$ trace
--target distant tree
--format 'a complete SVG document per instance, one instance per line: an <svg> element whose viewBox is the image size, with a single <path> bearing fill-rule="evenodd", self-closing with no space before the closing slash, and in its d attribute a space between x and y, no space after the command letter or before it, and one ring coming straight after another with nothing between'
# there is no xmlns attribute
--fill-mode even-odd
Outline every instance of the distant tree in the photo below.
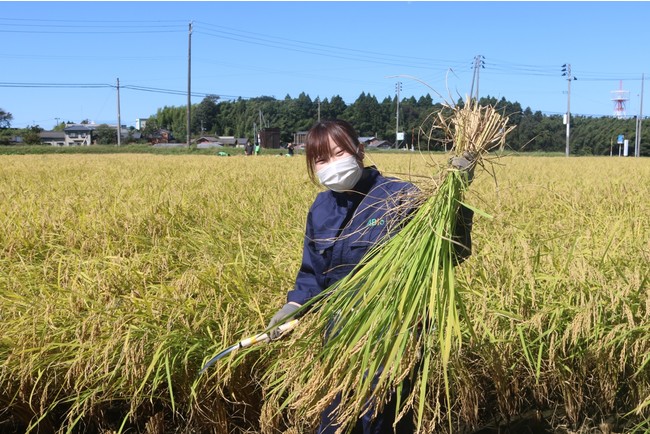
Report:
<svg viewBox="0 0 650 434"><path fill-rule="evenodd" d="M19 135L22 137L24 144L29 145L37 145L41 144L40 135L38 134L44 130L40 126L36 125L37 126L29 126L26 128L21 130Z"/></svg>
<svg viewBox="0 0 650 434"><path fill-rule="evenodd" d="M11 139L14 134L15 134L14 129L8 128L0 128L0 146L6 146L11 144Z"/></svg>
<svg viewBox="0 0 650 434"><path fill-rule="evenodd" d="M363 92L352 105L348 107L343 116L354 125L357 131L360 136L370 136L375 135L382 118L382 111L380 105L375 96ZM381 125L383 131L387 126Z"/></svg>
<svg viewBox="0 0 650 434"><path fill-rule="evenodd" d="M7 112L2 109L0 109L0 128L10 128L11 124L12 119L13 121L13 115L9 112Z"/></svg>
<svg viewBox="0 0 650 434"><path fill-rule="evenodd" d="M295 132L304 131L311 127L318 118L318 100L302 92L296 99L287 94L281 101L269 96L228 101L220 101L205 99L193 109L193 124L196 128L200 107L213 108L212 103L216 104L217 110L212 128L208 129L210 115L204 118L204 128L224 136L232 136L253 138L254 125L258 128L271 127L280 129L282 142L291 141ZM510 124L517 127L508 137L506 145L509 149L519 152L535 151L550 152L565 152L565 126L561 115L546 115L505 99L487 96L480 99L481 105L491 105L508 117ZM391 141L395 140L396 97L391 94L379 102L375 96L362 93L354 103L347 105L339 95L322 99L320 103L320 119L342 118L351 121L361 136L374 136ZM427 94L416 99L411 97L400 100L400 130L405 133L405 142L423 150L445 151L451 145L440 129L428 129L438 112L442 112L443 116L451 115L450 109ZM634 140L634 119L622 122L609 116L594 118L575 115L571 125L571 154L609 155L612 140L619 134ZM165 128L178 137L185 137L185 107L163 107L148 122L146 130ZM650 128L643 128L641 155L650 155ZM465 101L460 97L455 103L462 107ZM263 118L260 122L260 112Z"/></svg>
<svg viewBox="0 0 650 434"><path fill-rule="evenodd" d="M192 108L192 123L191 128L192 132L198 132L199 134L203 134L203 132L207 132L214 133L215 132L214 128L216 125L219 107L216 102L221 98L216 95L208 95L197 105Z"/></svg>
<svg viewBox="0 0 650 434"><path fill-rule="evenodd" d="M337 95L332 97L329 101L326 97L321 104L321 119L333 119L340 118L348 107L341 97Z"/></svg>
<svg viewBox="0 0 650 434"><path fill-rule="evenodd" d="M186 106L172 107L165 106L161 109L159 109L156 115L156 119L160 128L168 130L176 137L185 137L187 128L186 123Z"/></svg>
<svg viewBox="0 0 650 434"><path fill-rule="evenodd" d="M106 124L101 124L94 130L93 134L96 144L106 145L115 144L117 143L117 130L111 127Z"/></svg>
<svg viewBox="0 0 650 434"><path fill-rule="evenodd" d="M142 135L147 138L151 137L151 136L157 132L160 128L158 121L156 117L152 116L146 121L145 126L142 131Z"/></svg>

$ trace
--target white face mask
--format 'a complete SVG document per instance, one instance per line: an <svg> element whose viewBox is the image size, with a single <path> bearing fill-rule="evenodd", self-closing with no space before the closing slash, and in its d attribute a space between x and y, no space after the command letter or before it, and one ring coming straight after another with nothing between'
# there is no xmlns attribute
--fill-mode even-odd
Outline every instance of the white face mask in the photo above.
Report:
<svg viewBox="0 0 650 434"><path fill-rule="evenodd" d="M340 192L352 189L357 183L360 180L363 170L358 163L354 155L329 162L316 173L321 184L333 191Z"/></svg>

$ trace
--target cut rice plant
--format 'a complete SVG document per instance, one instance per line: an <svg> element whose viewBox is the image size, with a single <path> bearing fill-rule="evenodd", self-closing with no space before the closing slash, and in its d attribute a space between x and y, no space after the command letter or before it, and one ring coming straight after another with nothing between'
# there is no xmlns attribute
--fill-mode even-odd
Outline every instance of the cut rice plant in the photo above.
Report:
<svg viewBox="0 0 650 434"><path fill-rule="evenodd" d="M453 144L452 155L472 157L470 171L462 171L450 166L435 174L432 183L406 199L409 209L416 209L402 229L374 247L348 276L306 304L296 315L304 314L299 327L282 345L281 354L271 365L264 376L268 386L266 409L262 426L270 428L277 424L278 412L287 409L292 416L291 424L313 423L335 398L341 401L335 416L339 432L349 431L360 416L370 411L375 415L382 410L391 396L395 397L397 419L410 416L409 410L415 411L418 432L430 432L431 427L424 424L425 410L439 415L434 424L440 423L445 409L451 406L449 370L451 353L460 350L464 331L472 332L464 311L462 291L455 279L455 232L456 216L470 181L469 177L474 165L481 165L485 153L503 145L507 135L512 129L507 119L490 106L481 106L471 99L461 106L451 107L451 117L436 112L430 119L432 123L420 132L427 139L442 131Z"/></svg>

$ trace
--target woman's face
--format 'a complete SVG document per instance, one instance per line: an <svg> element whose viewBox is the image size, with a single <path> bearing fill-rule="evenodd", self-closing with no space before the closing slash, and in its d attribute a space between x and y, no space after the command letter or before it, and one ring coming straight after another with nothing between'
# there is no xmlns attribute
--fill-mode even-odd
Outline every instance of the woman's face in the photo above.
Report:
<svg viewBox="0 0 650 434"><path fill-rule="evenodd" d="M334 161L354 155L348 152L335 143L331 137L329 139L329 144L330 150L329 155L318 156L320 157L315 161L315 171L317 172L327 164Z"/></svg>

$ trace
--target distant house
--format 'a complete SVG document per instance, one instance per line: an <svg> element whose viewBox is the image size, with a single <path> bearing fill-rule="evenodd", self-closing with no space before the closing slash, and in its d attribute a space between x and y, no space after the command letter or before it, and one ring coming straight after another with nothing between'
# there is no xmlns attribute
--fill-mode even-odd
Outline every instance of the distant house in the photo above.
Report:
<svg viewBox="0 0 650 434"><path fill-rule="evenodd" d="M9 138L9 143L13 145L20 145L24 143L23 137L19 135L14 135Z"/></svg>
<svg viewBox="0 0 650 434"><path fill-rule="evenodd" d="M41 143L53 146L66 146L66 133L63 131L44 131L39 133Z"/></svg>
<svg viewBox="0 0 650 434"><path fill-rule="evenodd" d="M221 143L225 146L229 146L234 147L237 145L237 139L233 136L219 136L218 138Z"/></svg>
<svg viewBox="0 0 650 434"><path fill-rule="evenodd" d="M360 143L364 145L367 145L376 140L376 137L372 136L370 137L360 137L358 138Z"/></svg>
<svg viewBox="0 0 650 434"><path fill-rule="evenodd" d="M65 142L64 146L88 146L92 144L92 134L93 128L86 124L69 124L64 128L65 138Z"/></svg>
<svg viewBox="0 0 650 434"><path fill-rule="evenodd" d="M366 142L365 146L370 149L389 149L394 147L394 144L386 140L380 140L372 138L374 139L367 143Z"/></svg>
<svg viewBox="0 0 650 434"><path fill-rule="evenodd" d="M245 137L243 138L237 138L236 141L236 146L239 147L244 147L249 143L249 139Z"/></svg>
<svg viewBox="0 0 650 434"><path fill-rule="evenodd" d="M196 145L197 149L219 148L224 146L235 147L245 147L249 140L248 138L236 138L233 136L203 136L192 140L192 143Z"/></svg>
<svg viewBox="0 0 650 434"><path fill-rule="evenodd" d="M165 129L159 129L148 137L149 142L153 145L163 143L169 143L174 141L174 137L170 131Z"/></svg>
<svg viewBox="0 0 650 434"><path fill-rule="evenodd" d="M197 149L219 148L224 146L218 137L208 136L204 136L192 141L197 145Z"/></svg>
<svg viewBox="0 0 650 434"><path fill-rule="evenodd" d="M143 131L146 126L147 122L148 119L144 118L136 118L135 129L139 131Z"/></svg>
<svg viewBox="0 0 650 434"><path fill-rule="evenodd" d="M117 125L115 125L89 123L87 124L67 124L64 129L65 139L63 146L87 146L95 143L96 135L92 134L96 129L102 125L104 125L117 131ZM123 124L120 128L120 135L122 139L130 138L135 139L140 139L140 132L130 132L128 128Z"/></svg>
<svg viewBox="0 0 650 434"><path fill-rule="evenodd" d="M212 136L203 136L196 139L193 139L193 142L197 144L206 143L220 143L220 139L218 137Z"/></svg>

